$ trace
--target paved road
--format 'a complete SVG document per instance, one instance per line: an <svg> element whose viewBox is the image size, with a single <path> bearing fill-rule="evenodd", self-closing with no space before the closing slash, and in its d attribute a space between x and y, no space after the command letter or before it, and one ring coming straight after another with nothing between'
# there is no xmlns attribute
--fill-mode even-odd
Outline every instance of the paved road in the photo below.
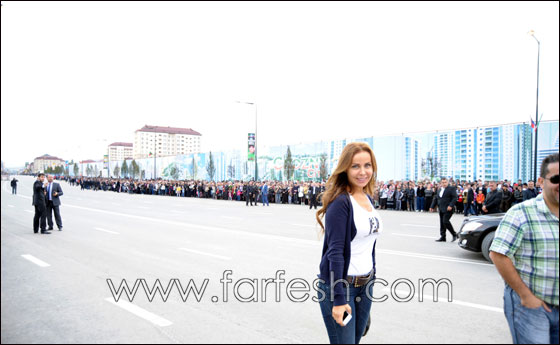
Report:
<svg viewBox="0 0 560 345"><path fill-rule="evenodd" d="M1 215L1 342L69 342L240 343L328 343L318 304L310 299L317 294L313 289L305 302L291 302L286 293L287 282L301 277L311 285L317 274L322 246L314 220L314 212L303 206L281 205L246 207L244 203L183 198L119 194L111 192L82 191L63 182L62 212L64 231L47 235L33 234L31 196L32 177L19 177L18 196L11 195L8 182L2 182ZM511 339L501 308L503 284L495 269L478 254L462 250L454 243L434 243L439 233L437 216L433 214L381 211L385 229L378 241L377 267L378 277L387 281L389 286L376 285L373 293L377 297L389 294L387 301L372 306L372 329L361 343L510 343ZM446 289L439 289L439 303L432 300L433 291L427 285L424 302L418 302L418 279L449 279L452 283L453 303L448 303ZM138 282L138 291L131 303L122 293L118 303L114 301L108 279L117 289L124 278L131 288ZM398 303L387 290L393 285L401 298L411 290L404 284L394 284L400 277L412 281L417 294L409 303ZM200 290L206 277L209 281L199 303L192 292L184 302L178 288L179 283L184 290L191 279ZM273 282L265 287L266 301L262 302L264 279L273 279L279 270L285 271L285 283L280 285L280 302L275 302L276 286ZM152 288L157 279L164 289L172 283L167 301L157 294L150 300L142 287ZM226 303L220 280L225 270L233 270ZM239 298L250 297L254 286L259 293L258 302L242 302L235 299L233 286L238 283ZM458 229L463 217L454 216L451 221ZM305 297L303 292L295 292L294 297ZM257 279L251 283L242 278Z"/></svg>

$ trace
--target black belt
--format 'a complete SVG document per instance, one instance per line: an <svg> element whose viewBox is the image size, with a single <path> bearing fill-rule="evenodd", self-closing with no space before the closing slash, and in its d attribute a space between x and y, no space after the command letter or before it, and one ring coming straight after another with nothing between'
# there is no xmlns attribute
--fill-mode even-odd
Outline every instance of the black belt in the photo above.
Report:
<svg viewBox="0 0 560 345"><path fill-rule="evenodd" d="M354 285L354 287L360 287L368 283L375 273L375 270L371 270L369 274L360 276L347 276L346 279L349 283Z"/></svg>

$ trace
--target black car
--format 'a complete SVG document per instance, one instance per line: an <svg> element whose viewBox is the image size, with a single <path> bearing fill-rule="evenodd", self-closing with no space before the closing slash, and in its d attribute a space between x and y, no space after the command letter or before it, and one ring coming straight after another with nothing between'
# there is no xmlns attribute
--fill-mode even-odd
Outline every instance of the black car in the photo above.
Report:
<svg viewBox="0 0 560 345"><path fill-rule="evenodd" d="M492 243L494 237L495 231L506 213L497 213L493 214L480 216L472 216L465 219L458 234L459 238L458 243L461 248L476 252L482 252L482 254L488 261L492 262L489 255L489 249Z"/></svg>

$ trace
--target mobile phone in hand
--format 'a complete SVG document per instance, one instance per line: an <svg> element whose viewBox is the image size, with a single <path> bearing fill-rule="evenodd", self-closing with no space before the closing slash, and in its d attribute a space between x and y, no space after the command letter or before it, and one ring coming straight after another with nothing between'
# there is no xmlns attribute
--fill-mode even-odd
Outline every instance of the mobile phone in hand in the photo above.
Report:
<svg viewBox="0 0 560 345"><path fill-rule="evenodd" d="M343 317L343 325L345 326L349 323L352 318L352 315L347 313L345 310Z"/></svg>

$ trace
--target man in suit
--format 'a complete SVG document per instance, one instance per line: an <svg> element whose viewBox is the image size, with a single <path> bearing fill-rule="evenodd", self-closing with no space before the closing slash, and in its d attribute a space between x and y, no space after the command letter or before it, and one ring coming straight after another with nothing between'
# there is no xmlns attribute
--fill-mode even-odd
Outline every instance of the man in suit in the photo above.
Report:
<svg viewBox="0 0 560 345"><path fill-rule="evenodd" d="M62 231L62 222L59 208L61 204L59 197L63 195L63 192L59 183L53 182L53 178L52 174L47 176L48 184L46 190L46 202L47 212L48 230L53 230L53 223L52 214L54 210L55 220L59 231Z"/></svg>
<svg viewBox="0 0 560 345"><path fill-rule="evenodd" d="M246 206L249 206L249 202L251 207L253 204L254 192L253 181L250 181L249 184L244 185L244 189L246 201Z"/></svg>
<svg viewBox="0 0 560 345"><path fill-rule="evenodd" d="M40 226L41 234L50 234L50 232L46 230L46 201L44 184L45 176L43 173L39 173L37 180L34 182L33 189L33 199L32 204L35 208L35 213L34 217L33 224L34 233L38 233Z"/></svg>
<svg viewBox="0 0 560 345"><path fill-rule="evenodd" d="M499 213L501 212L500 206L502 202L502 192L497 189L496 182L493 181L489 183L490 192L487 195L482 210L484 214L488 214Z"/></svg>
<svg viewBox="0 0 560 345"><path fill-rule="evenodd" d="M318 187L316 183L312 183L312 184L308 191L310 210L313 206L316 210L317 208L317 197L320 192L320 188Z"/></svg>
<svg viewBox="0 0 560 345"><path fill-rule="evenodd" d="M452 242L454 242L457 238L457 234L454 230L450 220L453 214L453 209L458 197L456 187L449 186L449 181L445 177L441 179L441 187L437 191L433 199L430 210L431 212L436 205L438 206L440 221L440 238L435 242L446 242L446 230L449 230L453 237Z"/></svg>

